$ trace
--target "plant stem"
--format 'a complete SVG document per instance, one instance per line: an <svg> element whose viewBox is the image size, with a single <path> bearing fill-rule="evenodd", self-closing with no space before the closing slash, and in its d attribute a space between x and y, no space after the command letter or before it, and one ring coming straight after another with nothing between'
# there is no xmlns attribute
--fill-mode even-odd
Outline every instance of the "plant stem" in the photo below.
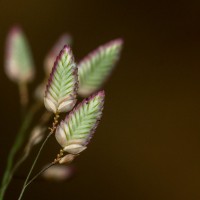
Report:
<svg viewBox="0 0 200 200"><path fill-rule="evenodd" d="M23 83L19 83L18 88L19 86L19 93L21 108L22 108L21 113L23 117L26 112L26 109L29 101L29 97L28 92L27 84L22 82Z"/></svg>
<svg viewBox="0 0 200 200"><path fill-rule="evenodd" d="M56 164L58 162L53 162L51 163L47 166L44 168L31 179L25 186L26 187L30 184L37 178L45 171Z"/></svg>
<svg viewBox="0 0 200 200"><path fill-rule="evenodd" d="M27 84L25 83L19 83L19 90L20 102L22 106L27 106L29 100L28 93Z"/></svg>
<svg viewBox="0 0 200 200"><path fill-rule="evenodd" d="M4 195L8 185L7 180L8 182L11 178L10 179L10 174L13 164L13 160L17 152L23 143L25 138L26 132L32 120L34 113L40 108L42 104L40 103L36 103L30 110L25 118L21 127L18 133L15 141L9 153L7 162L6 169L4 173L1 185L0 194L0 200L3 200Z"/></svg>
<svg viewBox="0 0 200 200"><path fill-rule="evenodd" d="M26 185L28 181L35 166L42 150L46 143L50 137L54 132L55 128L52 128L50 132L42 144L34 161L28 174L24 183L22 190L18 199L18 200L22 200L21 199L25 191L26 187Z"/></svg>

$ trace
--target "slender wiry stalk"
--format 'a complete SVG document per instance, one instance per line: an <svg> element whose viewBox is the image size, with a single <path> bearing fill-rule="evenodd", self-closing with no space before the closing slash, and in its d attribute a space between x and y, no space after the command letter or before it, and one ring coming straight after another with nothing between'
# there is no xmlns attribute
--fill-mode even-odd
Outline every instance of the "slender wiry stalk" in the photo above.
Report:
<svg viewBox="0 0 200 200"><path fill-rule="evenodd" d="M25 181L19 197L18 200L21 200L26 188L26 184L27 184L29 179L36 164L41 153L43 149L43 148L50 137L54 132L57 126L58 121L57 120L59 116L57 113L55 117L54 116L54 120L53 127L49 129L51 130L50 132L46 138L43 142L38 152L34 161L28 174Z"/></svg>
<svg viewBox="0 0 200 200"><path fill-rule="evenodd" d="M10 173L12 169L13 165L13 161L16 154L19 149L23 143L26 135L26 132L29 126L30 125L35 112L40 108L42 104L40 103L36 103L30 110L24 120L20 130L19 131L15 141L12 147L8 156L8 158L6 168L3 177L1 185L0 194L0 200L3 200L4 195L8 185L7 181L11 180L10 179Z"/></svg>
<svg viewBox="0 0 200 200"><path fill-rule="evenodd" d="M25 186L25 188L29 185L37 178L44 172L48 169L56 164L58 162L53 162L51 163L47 166L44 168L33 177Z"/></svg>
<svg viewBox="0 0 200 200"><path fill-rule="evenodd" d="M35 159L27 176L23 186L22 190L18 199L19 200L21 199L26 188L26 185L28 181L35 166L35 164L36 164L42 150L48 140L53 133L52 131L51 131L46 138L41 146Z"/></svg>

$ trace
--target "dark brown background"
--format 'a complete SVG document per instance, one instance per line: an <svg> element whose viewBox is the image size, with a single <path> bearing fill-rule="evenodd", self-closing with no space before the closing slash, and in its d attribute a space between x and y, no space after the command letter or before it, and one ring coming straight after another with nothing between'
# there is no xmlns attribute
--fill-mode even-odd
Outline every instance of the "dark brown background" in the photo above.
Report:
<svg viewBox="0 0 200 200"><path fill-rule="evenodd" d="M16 23L20 24L26 33L32 48L37 68L37 81L42 80L43 72L43 59L46 53L55 41L65 30L73 34L74 42L73 49L77 60L99 45L117 37L123 37L125 41L124 49L120 63L105 87L106 93L106 104L103 119L88 150L81 155L75 163L77 167L77 174L71 181L59 184L37 181L27 191L24 199L64 199L68 200L89 199L93 200L103 199L166 200L200 200L200 62L200 1L140 1L134 0L130 1L104 0L98 1L86 0L82 1L68 0L36 0L32 1L22 0L10 1L0 0L0 89L1 93L0 104L1 119L0 160L0 176L3 172L9 148L11 147L20 123L19 113L20 115L17 87L6 78L3 68L4 43L6 35L10 27ZM57 152L59 147L53 137L47 146L39 165L40 167L51 159ZM13 182L7 193L6 199L16 199L23 181L18 177ZM28 160L18 172L18 176L25 176L32 160ZM37 85L36 82L30 86L32 90Z"/></svg>

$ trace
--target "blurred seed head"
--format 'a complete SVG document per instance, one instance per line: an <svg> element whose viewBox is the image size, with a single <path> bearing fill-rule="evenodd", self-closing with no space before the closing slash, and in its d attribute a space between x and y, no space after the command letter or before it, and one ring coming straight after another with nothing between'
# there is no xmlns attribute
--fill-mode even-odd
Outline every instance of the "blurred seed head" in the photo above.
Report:
<svg viewBox="0 0 200 200"><path fill-rule="evenodd" d="M40 143L43 139L45 135L44 132L45 132L45 128L40 126L36 126L32 131L28 142L26 146L25 151L26 152L30 151L31 148L36 145Z"/></svg>
<svg viewBox="0 0 200 200"><path fill-rule="evenodd" d="M35 72L33 60L30 48L27 40L23 32L20 28L16 26L12 28L8 34L6 42L6 46L5 65L5 71L7 75L11 80L16 82L19 83L26 83L32 81L34 77Z"/></svg>
<svg viewBox="0 0 200 200"><path fill-rule="evenodd" d="M46 84L47 80L45 79L46 80L41 83L39 84L41 85L38 85L35 91L34 96L37 100L43 101L44 100L44 96L46 87Z"/></svg>
<svg viewBox="0 0 200 200"><path fill-rule="evenodd" d="M55 181L64 181L70 178L71 178L74 173L74 169L73 167L69 165L70 166L60 165L55 165L45 171L42 175L43 177L44 178L48 180Z"/></svg>
<svg viewBox="0 0 200 200"><path fill-rule="evenodd" d="M68 45L70 46L72 42L72 39L70 35L66 33L61 36L60 37L54 45L50 51L47 55L44 61L44 68L47 76L49 76L50 73L52 69L54 62L55 61L57 56L63 47L64 45Z"/></svg>

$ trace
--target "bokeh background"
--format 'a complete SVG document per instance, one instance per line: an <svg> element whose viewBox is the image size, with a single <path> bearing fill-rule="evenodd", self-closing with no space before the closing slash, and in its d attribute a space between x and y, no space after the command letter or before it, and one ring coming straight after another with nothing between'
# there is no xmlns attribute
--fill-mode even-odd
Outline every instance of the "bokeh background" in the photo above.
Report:
<svg viewBox="0 0 200 200"><path fill-rule="evenodd" d="M32 92L44 75L43 68L43 58L60 35L66 31L73 35L73 49L77 61L99 45L118 37L124 38L125 43L121 59L111 78L105 85L106 95L106 101L103 119L88 149L75 161L76 175L67 182L57 183L50 183L39 180L33 183L25 194L24 199L34 200L39 199L85 199L92 200L105 199L161 200L200 200L200 46L200 2L196 0L186 1L167 0L163 1L134 0L130 1L106 0L97 1L91 0L36 0L32 1L22 0L0 0L0 89L1 93L0 104L1 127L0 136L0 177L2 177L7 155L20 125L20 112L17 86L8 80L4 73L4 51L6 34L13 24L19 24L24 30L29 40L33 53L37 70L36 81L29 86ZM17 173L9 189L5 199L16 199L32 161L30 158ZM38 164L38 169L51 160L58 153L59 146L52 137ZM36 150L31 153L34 156Z"/></svg>

